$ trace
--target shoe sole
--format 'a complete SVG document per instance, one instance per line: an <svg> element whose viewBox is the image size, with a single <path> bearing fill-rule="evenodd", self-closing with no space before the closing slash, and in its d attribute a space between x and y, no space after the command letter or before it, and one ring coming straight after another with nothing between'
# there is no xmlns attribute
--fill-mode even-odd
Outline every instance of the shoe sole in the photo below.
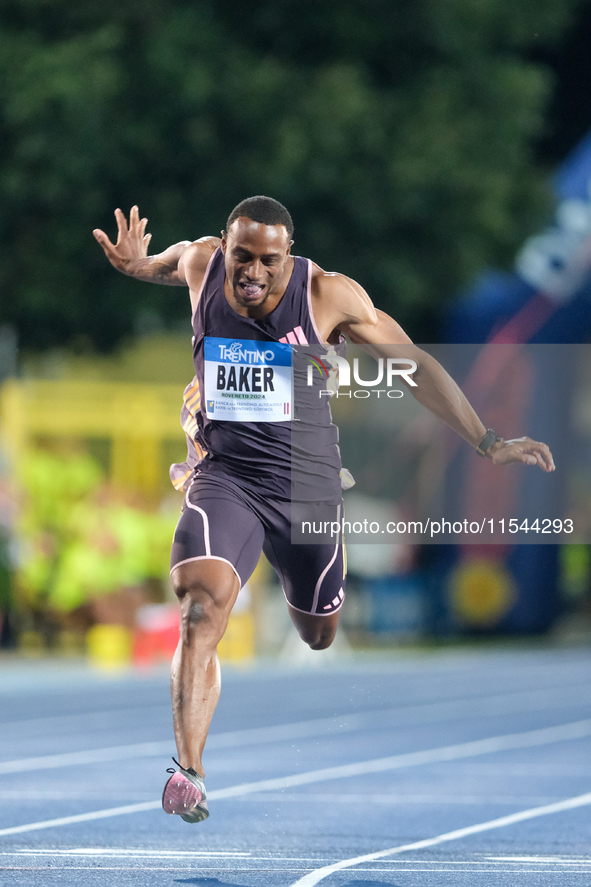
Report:
<svg viewBox="0 0 591 887"><path fill-rule="evenodd" d="M186 822L191 823L197 823L203 821L209 817L209 812L206 808L196 805L192 810L186 813L181 813L180 815L182 819Z"/></svg>
<svg viewBox="0 0 591 887"><path fill-rule="evenodd" d="M180 815L183 820L190 823L201 822L209 816L205 800L200 790L180 772L174 774L165 786L162 799L162 807L167 814L174 815Z"/></svg>

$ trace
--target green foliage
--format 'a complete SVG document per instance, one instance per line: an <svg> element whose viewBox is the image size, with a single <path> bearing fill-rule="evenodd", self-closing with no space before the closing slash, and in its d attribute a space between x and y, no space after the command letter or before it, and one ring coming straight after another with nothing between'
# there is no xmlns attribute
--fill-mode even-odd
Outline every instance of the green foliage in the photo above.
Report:
<svg viewBox="0 0 591 887"><path fill-rule="evenodd" d="M168 577L170 539L179 515L148 510L107 486L97 463L85 452L53 452L32 449L21 462L18 473L23 494L17 530L21 549L15 580L15 601L22 615L47 609L68 612L98 597L117 591L126 586L138 586L150 579L161 581Z"/></svg>
<svg viewBox="0 0 591 887"><path fill-rule="evenodd" d="M66 343L109 348L132 329L138 316L152 312L170 323L188 316L183 290L147 286L115 275L90 235L94 226L113 231L112 209L136 204L150 218L154 252L177 240L218 233L233 206L245 196L265 192L287 203L295 219L297 252L360 280L375 300L421 338L443 301L483 265L505 261L545 210L544 170L535 169L530 148L542 130L551 84L547 71L527 59L530 50L551 43L567 23L577 0L396 0L242 0L183 0L167 6L150 0L88 0L80 5L58 0L7 0L0 11L0 230L4 259L0 266L0 322L15 322L24 345L35 347Z"/></svg>

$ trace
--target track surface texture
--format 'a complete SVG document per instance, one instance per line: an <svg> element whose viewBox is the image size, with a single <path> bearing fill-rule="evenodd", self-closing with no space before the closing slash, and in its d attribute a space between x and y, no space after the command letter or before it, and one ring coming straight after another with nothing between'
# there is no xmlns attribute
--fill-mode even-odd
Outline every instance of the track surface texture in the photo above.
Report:
<svg viewBox="0 0 591 887"><path fill-rule="evenodd" d="M166 672L105 677L84 666L0 660L0 885L105 887L197 885L201 887L311 887L316 883L331 887L502 887L582 887L591 883L591 650L535 647L418 653L380 658L318 659L314 668L267 663L243 671L224 668L222 692L205 757L210 819L195 826L162 812L159 800L174 750Z"/></svg>

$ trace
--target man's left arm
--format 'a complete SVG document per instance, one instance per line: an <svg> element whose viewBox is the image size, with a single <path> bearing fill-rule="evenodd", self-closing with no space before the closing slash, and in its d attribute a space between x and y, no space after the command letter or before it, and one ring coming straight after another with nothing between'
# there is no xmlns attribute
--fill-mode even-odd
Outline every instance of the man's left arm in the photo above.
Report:
<svg viewBox="0 0 591 887"><path fill-rule="evenodd" d="M537 465L546 472L552 472L555 467L551 452L547 445L527 437L509 440L496 440L491 444L486 438L487 430L458 385L436 359L413 344L410 339L395 320L383 312L367 309L367 295L358 284L347 280L349 292L356 291L360 298L358 312L353 309L350 296L348 317L339 323L339 327L353 342L362 346L375 357L390 357L411 359L417 363L417 370L412 376L417 385L408 389L418 401L448 425L477 450L484 440L486 456L496 464L519 462L530 465Z"/></svg>

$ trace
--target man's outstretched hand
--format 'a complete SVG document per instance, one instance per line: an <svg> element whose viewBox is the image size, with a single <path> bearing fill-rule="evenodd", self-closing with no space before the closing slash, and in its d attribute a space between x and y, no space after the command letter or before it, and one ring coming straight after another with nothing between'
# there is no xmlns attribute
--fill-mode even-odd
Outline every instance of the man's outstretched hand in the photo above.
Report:
<svg viewBox="0 0 591 887"><path fill-rule="evenodd" d="M94 237L102 247L109 262L119 271L132 276L137 269L138 263L147 257L148 248L152 235L145 233L147 218L140 219L138 206L133 206L130 212L129 225L125 215L120 208L115 210L115 215L118 231L117 241L114 245L104 231L97 229L93 231Z"/></svg>
<svg viewBox="0 0 591 887"><path fill-rule="evenodd" d="M501 465L515 462L519 462L530 465L537 465L546 472L551 472L556 469L550 449L546 444L534 441L528 437L523 437L518 439L499 441L493 444L487 452L487 456L496 464Z"/></svg>

